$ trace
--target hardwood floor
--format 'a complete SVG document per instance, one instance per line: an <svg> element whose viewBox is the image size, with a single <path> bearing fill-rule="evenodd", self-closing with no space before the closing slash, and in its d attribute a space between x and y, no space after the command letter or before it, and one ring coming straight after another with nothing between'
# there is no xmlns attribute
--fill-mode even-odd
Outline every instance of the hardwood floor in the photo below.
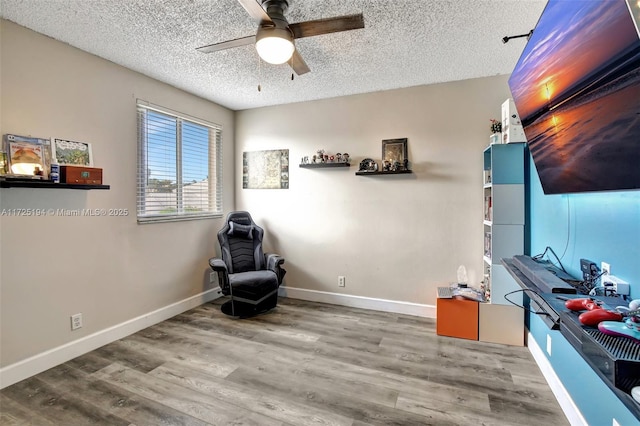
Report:
<svg viewBox="0 0 640 426"><path fill-rule="evenodd" d="M6 388L0 391L0 425L265 425L502 425L569 424L527 349L437 336L434 320L283 298L276 309L253 319L233 320L218 310L224 298L189 311Z"/></svg>

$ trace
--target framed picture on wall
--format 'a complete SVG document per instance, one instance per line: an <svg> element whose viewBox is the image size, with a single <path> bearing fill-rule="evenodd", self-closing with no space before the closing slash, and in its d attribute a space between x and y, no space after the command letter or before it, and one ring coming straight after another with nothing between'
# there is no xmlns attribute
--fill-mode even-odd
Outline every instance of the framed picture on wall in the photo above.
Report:
<svg viewBox="0 0 640 426"><path fill-rule="evenodd" d="M72 165L93 167L93 159L91 145L90 143L73 141L55 138L52 146L54 160L61 165Z"/></svg>
<svg viewBox="0 0 640 426"><path fill-rule="evenodd" d="M382 140L382 161L389 161L392 165L396 162L403 166L407 160L408 162L407 138L401 138L399 139L394 139Z"/></svg>
<svg viewBox="0 0 640 426"><path fill-rule="evenodd" d="M289 149L283 149L281 150L271 150L247 152L243 152L243 189L289 189Z"/></svg>

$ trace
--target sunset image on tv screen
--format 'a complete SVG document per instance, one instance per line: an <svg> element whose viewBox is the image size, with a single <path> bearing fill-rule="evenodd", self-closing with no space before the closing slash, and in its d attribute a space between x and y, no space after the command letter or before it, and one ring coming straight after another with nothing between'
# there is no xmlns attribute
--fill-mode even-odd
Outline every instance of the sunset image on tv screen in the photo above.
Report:
<svg viewBox="0 0 640 426"><path fill-rule="evenodd" d="M568 1L550 0L546 7L509 80L509 84L545 194L640 188L640 40L626 0L584 1Z"/></svg>
<svg viewBox="0 0 640 426"><path fill-rule="evenodd" d="M637 30L640 37L640 0L626 0L630 10Z"/></svg>

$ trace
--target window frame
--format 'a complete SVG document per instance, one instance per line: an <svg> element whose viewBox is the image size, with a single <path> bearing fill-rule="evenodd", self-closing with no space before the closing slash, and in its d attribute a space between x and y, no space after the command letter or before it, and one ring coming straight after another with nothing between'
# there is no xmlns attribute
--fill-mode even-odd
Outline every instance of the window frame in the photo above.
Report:
<svg viewBox="0 0 640 426"><path fill-rule="evenodd" d="M221 218L223 213L222 132L222 126L217 124L138 99L136 103L137 123L137 158L136 199L136 215L138 224ZM148 180L150 176L148 167L149 163L148 159L149 143L147 114L151 112L162 114L175 122L175 144L172 150L166 151L175 156L176 162L175 176L176 194L176 213L145 213L145 209L149 209L150 205L146 197L149 192ZM188 211L188 206L184 206L184 193L187 186L183 185L185 162L182 154L185 141L182 134L184 123L206 127L208 131L208 160L207 189L208 210L201 212Z"/></svg>

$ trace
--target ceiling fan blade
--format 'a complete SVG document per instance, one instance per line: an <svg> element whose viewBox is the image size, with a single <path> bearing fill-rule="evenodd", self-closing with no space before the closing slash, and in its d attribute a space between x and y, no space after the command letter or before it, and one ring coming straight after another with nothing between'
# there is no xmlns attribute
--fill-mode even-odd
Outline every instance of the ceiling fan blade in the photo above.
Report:
<svg viewBox="0 0 640 426"><path fill-rule="evenodd" d="M310 72L310 69L301 56L297 49L294 52L290 61L290 65L297 75L302 75L306 73Z"/></svg>
<svg viewBox="0 0 640 426"><path fill-rule="evenodd" d="M252 18L257 21L261 23L270 23L273 21L266 12L258 2L257 0L238 0L238 1Z"/></svg>
<svg viewBox="0 0 640 426"><path fill-rule="evenodd" d="M255 44L256 38L254 34L253 36L249 36L232 40L227 41L204 46L195 49L203 53L209 53L213 52L242 46L247 45Z"/></svg>
<svg viewBox="0 0 640 426"><path fill-rule="evenodd" d="M293 33L295 38L300 38L351 30L364 28L364 19L362 14L357 14L339 17L315 20L302 22L288 25Z"/></svg>

